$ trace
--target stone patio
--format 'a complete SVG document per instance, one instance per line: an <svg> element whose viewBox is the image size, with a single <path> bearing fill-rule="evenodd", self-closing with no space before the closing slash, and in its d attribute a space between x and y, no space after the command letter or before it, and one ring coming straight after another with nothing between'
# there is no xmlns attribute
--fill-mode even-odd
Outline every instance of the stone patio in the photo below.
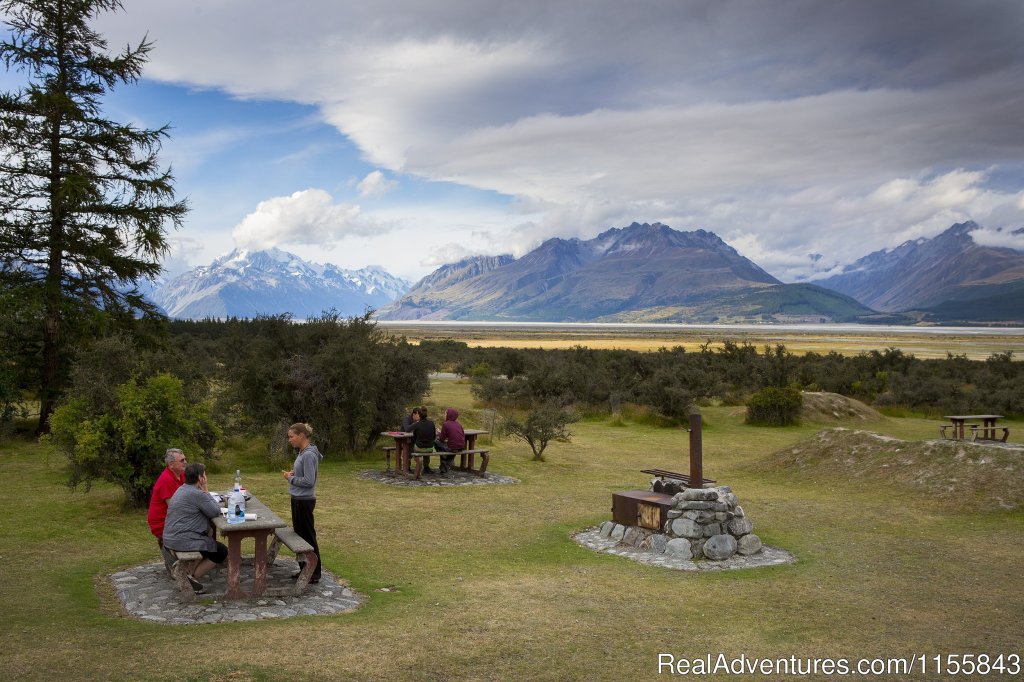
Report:
<svg viewBox="0 0 1024 682"><path fill-rule="evenodd" d="M113 574L110 578L116 594L126 613L131 617L153 622L181 625L277 619L299 616L332 615L356 611L368 598L356 593L329 571L323 569L320 583L309 586L302 595L265 596L251 600L225 600L227 566L215 569L202 578L208 594L200 595L195 602L185 602L176 584L168 575L163 562L154 562ZM268 584L273 592L284 593L292 584L291 575L299 569L296 561L289 557L279 557L268 571ZM242 573L242 588L251 585L253 577L253 558L243 558Z"/></svg>

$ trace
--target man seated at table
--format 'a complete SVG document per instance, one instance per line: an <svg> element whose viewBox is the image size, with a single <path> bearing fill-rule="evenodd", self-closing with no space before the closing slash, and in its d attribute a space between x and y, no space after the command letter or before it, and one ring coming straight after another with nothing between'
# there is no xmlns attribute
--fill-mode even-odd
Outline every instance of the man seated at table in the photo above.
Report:
<svg viewBox="0 0 1024 682"><path fill-rule="evenodd" d="M436 451L451 453L465 449L466 440L463 425L457 421L459 414L455 408L447 408L445 415L445 420L435 442ZM440 456L439 472L445 475L451 467L454 458L454 454Z"/></svg>
<svg viewBox="0 0 1024 682"><path fill-rule="evenodd" d="M209 494L204 464L194 463L185 468L185 483L174 494L169 502L163 538L164 547L176 551L199 551L203 558L188 579L194 591L199 594L206 590L199 579L217 565L221 565L228 556L228 547L212 538L210 520L220 515L220 507Z"/></svg>
<svg viewBox="0 0 1024 682"><path fill-rule="evenodd" d="M418 417L412 426L413 442L413 452L434 452L435 443L437 432L434 423L428 419L428 412L426 407L419 407L415 411L418 415ZM436 472L429 467L429 457L425 456L423 460L424 467L422 472L432 474Z"/></svg>
<svg viewBox="0 0 1024 682"><path fill-rule="evenodd" d="M148 510L147 521L152 533L156 538L169 574L175 559L163 546L163 536L168 502L175 492L185 483L184 473L187 463L186 457L180 448L169 448L165 454L165 461L166 467L157 479L154 485Z"/></svg>
<svg viewBox="0 0 1024 682"><path fill-rule="evenodd" d="M401 422L400 430L411 434L413 425L418 418L418 408L413 408L410 412L404 416Z"/></svg>

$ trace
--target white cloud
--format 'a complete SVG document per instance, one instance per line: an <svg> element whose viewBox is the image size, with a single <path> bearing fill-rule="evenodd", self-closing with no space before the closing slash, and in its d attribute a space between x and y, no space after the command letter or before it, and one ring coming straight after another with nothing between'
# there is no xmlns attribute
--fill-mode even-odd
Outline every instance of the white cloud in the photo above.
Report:
<svg viewBox="0 0 1024 682"><path fill-rule="evenodd" d="M114 46L148 31L157 42L147 77L214 88L242 97L280 99L310 104L356 145L363 160L378 166L356 188L363 197L378 196L392 183L385 171L456 183L513 197L522 217L481 217L475 228L487 234L462 243L473 253L485 246L520 253L550 236L589 237L610 226L659 220L679 229L711 229L781 279L801 278L917 236L933 236L958 220L1009 226L1024 213L1019 201L1024 165L1024 126L1017 114L1024 73L1024 11L1018 3L993 3L980 10L971 3L891 2L680 3L675 0L629 3L612 0L580 6L540 1L379 0L374 3L312 0L290 7L288 21L281 21L279 3L256 0L178 0L173 11L157 0L137 0L104 24ZM247 217L235 230L240 238L257 242L339 238L368 231L357 207L304 197L289 203L281 196ZM432 206L430 243L450 242L444 217L460 214L459 206ZM993 168L1005 169L1003 184L991 182Z"/></svg>
<svg viewBox="0 0 1024 682"><path fill-rule="evenodd" d="M971 237L974 242L982 246L999 247L1004 247L1014 249L1020 251L1024 251L1024 230L1017 230L982 228L971 232Z"/></svg>
<svg viewBox="0 0 1024 682"><path fill-rule="evenodd" d="M362 217L359 206L346 203L334 203L330 194L321 189L307 189L282 197L276 197L263 201L233 229L232 235L239 248L264 249L279 245L296 244L331 246L347 237L374 234L385 230L384 226Z"/></svg>
<svg viewBox="0 0 1024 682"><path fill-rule="evenodd" d="M397 185L397 181L389 179L379 170L375 170L366 175L356 186L361 197L381 196L385 194Z"/></svg>

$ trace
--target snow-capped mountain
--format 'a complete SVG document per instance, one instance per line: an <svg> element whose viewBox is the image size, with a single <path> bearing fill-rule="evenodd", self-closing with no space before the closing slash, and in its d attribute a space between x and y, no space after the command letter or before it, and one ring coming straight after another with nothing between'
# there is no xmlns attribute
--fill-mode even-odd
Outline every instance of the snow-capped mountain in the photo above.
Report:
<svg viewBox="0 0 1024 682"><path fill-rule="evenodd" d="M333 308L344 316L361 315L368 308L376 309L402 296L410 288L410 283L373 266L356 270L347 270L332 264L320 264L306 261L293 254L274 248L266 251L235 250L217 259L208 266L200 266L155 288L151 298L173 318L190 319L237 317L290 313L296 320L313 317Z"/></svg>

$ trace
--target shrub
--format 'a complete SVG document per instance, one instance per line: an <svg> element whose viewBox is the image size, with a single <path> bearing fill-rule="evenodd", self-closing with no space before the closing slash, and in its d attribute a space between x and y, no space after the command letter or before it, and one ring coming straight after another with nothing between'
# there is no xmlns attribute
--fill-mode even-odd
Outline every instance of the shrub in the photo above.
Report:
<svg viewBox="0 0 1024 682"><path fill-rule="evenodd" d="M75 487L82 483L88 491L95 479L105 480L120 486L124 490L129 506L142 507L148 505L153 483L164 466L164 455L167 447L180 447L190 454L200 452L210 456L219 434L206 405L187 400L182 380L165 373L158 373L142 381L133 378L117 387L109 410L83 398L75 398L55 410L50 419L51 433L48 437L68 457L70 474L69 485Z"/></svg>
<svg viewBox="0 0 1024 682"><path fill-rule="evenodd" d="M535 461L544 461L543 452L551 441L569 442L571 435L567 425L578 420L578 416L554 403L545 403L531 409L524 420L513 417L505 417L503 424L503 432L513 438L527 443L533 452Z"/></svg>
<svg viewBox="0 0 1024 682"><path fill-rule="evenodd" d="M780 388L768 386L762 389L751 396L747 403L747 409L746 422L753 425L772 426L784 426L798 423L803 400L801 392L794 386Z"/></svg>

